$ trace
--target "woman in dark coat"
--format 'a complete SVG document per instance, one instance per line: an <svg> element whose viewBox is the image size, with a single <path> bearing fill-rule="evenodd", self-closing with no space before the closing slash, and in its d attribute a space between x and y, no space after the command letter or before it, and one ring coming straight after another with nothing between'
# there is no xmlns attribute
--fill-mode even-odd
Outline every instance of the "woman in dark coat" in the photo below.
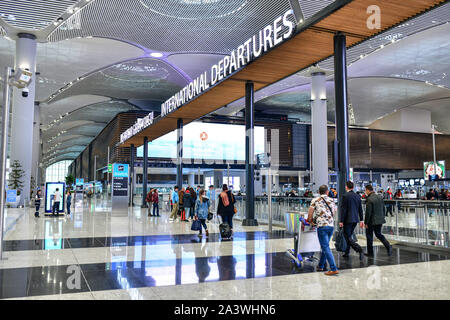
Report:
<svg viewBox="0 0 450 320"><path fill-rule="evenodd" d="M192 219L194 216L194 211L192 210L193 204L193 200L191 194L191 188L186 188L186 191L183 196L184 210L185 208L186 218Z"/></svg>
<svg viewBox="0 0 450 320"><path fill-rule="evenodd" d="M227 184L224 184L222 189L223 189L218 198L218 204L217 213L221 216L224 223L228 223L232 231L233 227L232 220L235 213L234 210L234 203L236 202L234 197L231 192L231 191L228 190Z"/></svg>

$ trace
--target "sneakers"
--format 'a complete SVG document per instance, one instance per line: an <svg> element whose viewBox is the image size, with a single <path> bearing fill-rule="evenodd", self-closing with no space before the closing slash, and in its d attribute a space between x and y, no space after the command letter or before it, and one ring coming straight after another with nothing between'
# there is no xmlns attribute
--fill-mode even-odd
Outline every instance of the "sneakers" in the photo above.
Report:
<svg viewBox="0 0 450 320"><path fill-rule="evenodd" d="M325 272L324 274L328 276L336 275L340 273L339 272L338 270L334 271L330 271L332 270Z"/></svg>

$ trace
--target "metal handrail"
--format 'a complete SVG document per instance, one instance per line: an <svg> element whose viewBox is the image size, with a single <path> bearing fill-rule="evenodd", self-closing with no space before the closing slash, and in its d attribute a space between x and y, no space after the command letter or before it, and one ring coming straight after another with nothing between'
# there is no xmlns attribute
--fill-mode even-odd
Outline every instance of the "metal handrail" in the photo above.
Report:
<svg viewBox="0 0 450 320"><path fill-rule="evenodd" d="M391 240L396 240L394 241L449 248L450 220L450 201L440 200L430 200L408 199L402 200L397 199L393 200L384 200L386 214L391 213L386 218L386 222L383 226L383 233ZM313 198L278 196L272 196L272 217L273 225L288 227L289 222L286 219L286 214L299 212L306 213ZM268 223L269 212L268 211L268 196L257 196L255 199L255 218L262 224ZM234 218L239 219L245 219L245 196L235 196L238 212ZM364 235L366 231L358 226L356 230L356 234ZM365 200L363 200L363 210L365 213ZM335 227L338 223L338 219L335 219ZM332 199L337 203L337 199Z"/></svg>

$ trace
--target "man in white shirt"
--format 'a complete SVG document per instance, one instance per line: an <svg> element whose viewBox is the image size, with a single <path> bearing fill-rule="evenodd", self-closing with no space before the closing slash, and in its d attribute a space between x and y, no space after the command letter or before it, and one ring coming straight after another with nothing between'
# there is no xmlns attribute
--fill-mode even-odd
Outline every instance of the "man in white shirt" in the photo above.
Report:
<svg viewBox="0 0 450 320"><path fill-rule="evenodd" d="M61 193L59 192L59 188L56 188L56 189L53 195L54 203L53 201L52 215L54 216L58 216L55 213L56 210L56 213L59 213L59 209L61 198Z"/></svg>

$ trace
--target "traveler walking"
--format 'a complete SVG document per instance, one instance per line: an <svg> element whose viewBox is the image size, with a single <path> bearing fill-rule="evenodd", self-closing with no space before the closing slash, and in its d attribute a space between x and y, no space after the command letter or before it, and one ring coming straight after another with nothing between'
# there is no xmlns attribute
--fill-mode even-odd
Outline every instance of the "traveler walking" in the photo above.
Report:
<svg viewBox="0 0 450 320"><path fill-rule="evenodd" d="M53 195L53 201L52 216L56 216L58 215L59 211L59 209L61 198L61 193L59 192L59 188L56 188L56 189ZM57 214L55 214L55 210L56 212Z"/></svg>
<svg viewBox="0 0 450 320"><path fill-rule="evenodd" d="M186 220L185 215L184 203L183 201L185 190L183 186L180 191L179 189L178 195L179 197L179 208L178 215L180 215L180 220L182 221L189 221L187 220Z"/></svg>
<svg viewBox="0 0 450 320"><path fill-rule="evenodd" d="M184 193L183 200L185 212L185 217L191 219L193 219L192 218L194 214L192 210L193 204L193 200L191 192L192 189L189 186L187 189L186 187L186 192Z"/></svg>
<svg viewBox="0 0 450 320"><path fill-rule="evenodd" d="M145 202L146 200L148 208L147 210L148 212L148 216L151 216L152 201L152 197L153 189L150 189L146 196Z"/></svg>
<svg viewBox="0 0 450 320"><path fill-rule="evenodd" d="M339 273L335 263L334 257L329 246L329 242L333 234L334 228L334 216L336 212L336 206L333 200L328 195L329 193L327 185L323 185L319 187L319 197L315 198L311 201L311 205L308 212L308 221L317 227L317 232L321 248L321 254L319 263L316 269L318 271L326 271L326 262L328 261L331 270L325 272L325 275L335 275Z"/></svg>
<svg viewBox="0 0 450 320"><path fill-rule="evenodd" d="M231 191L228 190L228 188L227 184L223 184L222 190L223 190L220 194L218 198L218 201L217 214L221 216L222 218L223 223L227 223L230 227L232 232L233 226L233 222L232 222L235 212L234 203L236 202L233 195L232 195Z"/></svg>
<svg viewBox="0 0 450 320"><path fill-rule="evenodd" d="M214 186L212 185L210 185L207 192L207 196L210 201L210 211L213 212L215 211L215 193Z"/></svg>
<svg viewBox="0 0 450 320"><path fill-rule="evenodd" d="M70 215L71 213L71 205L72 197L71 192L69 189L66 194L66 201L67 215Z"/></svg>
<svg viewBox="0 0 450 320"><path fill-rule="evenodd" d="M205 230L206 236L207 238L209 235L207 228L206 221L209 211L209 200L205 195L205 191L206 190L202 189L199 192L199 196L196 201L195 217L201 222L201 224ZM199 236L202 236L202 229L200 229L199 232Z"/></svg>
<svg viewBox="0 0 450 320"><path fill-rule="evenodd" d="M354 230L359 222L361 229L363 226L363 213L361 199L353 190L354 186L353 182L347 180L345 188L346 192L343 196L341 206L341 213L340 220L339 224L340 228L344 228L344 236L347 243L347 248L343 256L345 258L349 257L350 247L354 249L359 255L361 261L364 257L363 250L359 244L354 241L352 237Z"/></svg>
<svg viewBox="0 0 450 320"><path fill-rule="evenodd" d="M36 210L35 213L35 217L39 217L39 212L41 201L41 190L37 190L35 197L35 206Z"/></svg>
<svg viewBox="0 0 450 320"><path fill-rule="evenodd" d="M391 201L393 200L393 195L391 190L389 186L388 188L384 195L384 200L386 200L386 217L389 213L393 218L393 206Z"/></svg>
<svg viewBox="0 0 450 320"><path fill-rule="evenodd" d="M195 190L191 186L190 191L191 197L191 201L192 207L190 211L190 215L191 219L194 218L195 212L195 207L197 198L197 194Z"/></svg>
<svg viewBox="0 0 450 320"><path fill-rule="evenodd" d="M158 190L156 189L154 189L154 191L152 195L153 212L152 215L155 216L160 216L159 213L159 197ZM156 215L155 213L156 210Z"/></svg>
<svg viewBox="0 0 450 320"><path fill-rule="evenodd" d="M394 199L401 200L403 198L402 193L400 189L397 189L396 193L395 194ZM397 205L398 211L401 211L401 202L399 201L397 201Z"/></svg>
<svg viewBox="0 0 450 320"><path fill-rule="evenodd" d="M171 214L169 218L169 221L175 221L177 220L177 216L179 205L178 186L175 186L174 189L171 194L172 204L172 210Z"/></svg>
<svg viewBox="0 0 450 320"><path fill-rule="evenodd" d="M375 235L383 244L386 248L389 256L391 256L392 252L392 247L387 240L381 233L383 223L386 223L384 211L384 203L382 198L378 195L374 193L372 185L368 185L365 187L366 199L366 209L364 221L364 225L366 229L367 247L367 253L364 255L371 257L374 255L373 246L373 232Z"/></svg>

